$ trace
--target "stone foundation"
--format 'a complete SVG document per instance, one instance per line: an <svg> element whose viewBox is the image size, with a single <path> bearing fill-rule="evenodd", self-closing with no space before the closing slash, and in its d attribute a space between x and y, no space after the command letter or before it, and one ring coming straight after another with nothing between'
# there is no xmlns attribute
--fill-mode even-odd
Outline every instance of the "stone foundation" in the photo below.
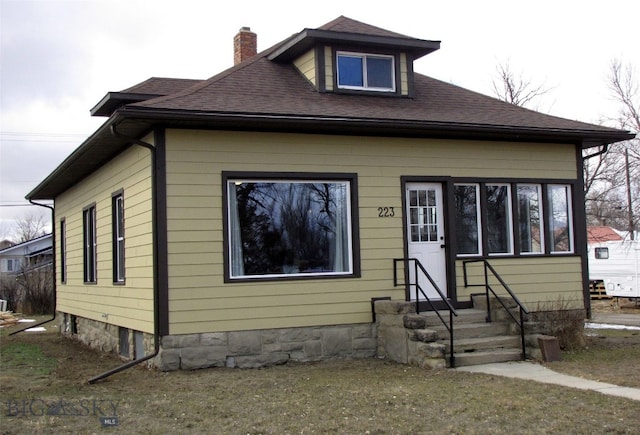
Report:
<svg viewBox="0 0 640 435"><path fill-rule="evenodd" d="M121 329L119 326L59 312L57 317L60 319L60 330L62 334L72 337L89 347L99 350L106 353L111 353L119 355L125 359L131 360L145 356L154 352L154 339L152 334L144 333L129 329L125 329L128 345L123 349L120 348ZM126 355L121 354L120 350L126 350ZM139 334L142 334L140 343ZM135 345L137 341L139 346Z"/></svg>
<svg viewBox="0 0 640 435"><path fill-rule="evenodd" d="M335 358L364 358L376 356L376 326L372 324L356 324L354 325L338 325L322 327L309 327L191 334L167 336L162 338L160 354L155 358L155 364L160 370L169 371L181 369L188 370L215 367L255 368L281 364L291 361L309 362Z"/></svg>
<svg viewBox="0 0 640 435"><path fill-rule="evenodd" d="M203 333L165 336L161 338L159 353L150 363L162 371L201 369L211 367L224 367L255 368L281 364L291 361L309 362L335 358L367 358L375 356L377 347L376 328L375 324L349 324L328 326ZM62 333L73 337L88 346L109 353L121 354L120 327L102 322L74 316L59 312ZM140 358L144 355L136 355L136 335L141 333L130 329L124 332L128 335L129 356L125 359ZM153 335L144 333L142 338L145 355L154 351Z"/></svg>

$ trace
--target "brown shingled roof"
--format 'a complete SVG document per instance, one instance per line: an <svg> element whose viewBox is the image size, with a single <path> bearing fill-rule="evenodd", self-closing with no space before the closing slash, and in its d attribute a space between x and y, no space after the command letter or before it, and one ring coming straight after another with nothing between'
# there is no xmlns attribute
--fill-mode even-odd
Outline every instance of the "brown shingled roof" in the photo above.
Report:
<svg viewBox="0 0 640 435"><path fill-rule="evenodd" d="M574 143L585 148L604 145L634 137L629 132L552 116L525 109L415 72L411 97L349 93L318 92L295 68L290 61L317 43L354 42L363 47L385 47L401 49L415 59L439 49L440 42L412 38L344 17L340 17L317 29L305 29L257 55L206 80L193 80L153 78L120 92L110 93L91 111L95 115L109 116L108 120L26 197L30 199L52 199L94 171L155 125L170 125L175 127L323 133L488 140L504 140L525 142Z"/></svg>
<svg viewBox="0 0 640 435"><path fill-rule="evenodd" d="M155 110L252 115L322 119L333 119L338 118L348 121L396 122L402 121L435 125L507 129L512 128L544 131L589 132L600 134L621 134L620 130L566 119L548 115L522 108L415 72L412 98L391 98L385 94L381 96L328 93L318 92L290 63L279 63L269 60L269 55L287 41L260 53L253 58L183 91L129 105L132 108ZM344 17L340 17L319 28L329 31L366 34L392 38L408 38L403 35L372 26Z"/></svg>

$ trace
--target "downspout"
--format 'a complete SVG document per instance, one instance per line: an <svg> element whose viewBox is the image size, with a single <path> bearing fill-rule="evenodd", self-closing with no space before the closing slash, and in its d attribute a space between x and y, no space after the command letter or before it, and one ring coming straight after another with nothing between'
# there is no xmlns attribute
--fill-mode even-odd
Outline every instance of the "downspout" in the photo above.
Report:
<svg viewBox="0 0 640 435"><path fill-rule="evenodd" d="M44 204L37 203L31 200L29 200L30 203L36 206L47 208L51 211L52 231L52 291L54 300L53 315L51 318L40 322L33 325L30 325L26 328L7 334L10 336L24 331L28 329L34 328L55 320L56 316L57 295L56 268L56 263L55 240L56 230L55 232L56 225L55 218L54 207Z"/></svg>
<svg viewBox="0 0 640 435"><path fill-rule="evenodd" d="M589 290L588 263L587 253L584 253L584 260L586 264L586 268L583 272L583 299L586 312L586 318L591 319L592 317L591 298ZM609 144L607 143L601 145L601 149L586 156L582 156L578 170L582 172L581 178L582 199L584 202L585 198L584 188L585 184L584 175L584 161L605 154L609 148ZM585 215L585 231L586 229L586 213ZM582 155L580 151L578 155Z"/></svg>
<svg viewBox="0 0 640 435"><path fill-rule="evenodd" d="M93 384L112 375L155 357L158 355L160 349L159 324L160 311L159 306L159 290L158 279L159 275L158 264L158 245L157 208L156 163L156 148L152 145L136 138L128 137L120 133L116 130L117 124L111 125L111 132L114 136L125 140L130 143L143 147L149 150L151 155L151 198L153 238L152 237L153 267L153 287L154 309L154 352L129 362L89 379L88 383Z"/></svg>

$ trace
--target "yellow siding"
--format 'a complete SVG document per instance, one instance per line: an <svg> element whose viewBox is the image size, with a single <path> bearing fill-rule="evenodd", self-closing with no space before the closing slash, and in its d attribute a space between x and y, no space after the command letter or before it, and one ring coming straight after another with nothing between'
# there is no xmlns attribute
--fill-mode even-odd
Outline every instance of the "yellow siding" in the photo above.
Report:
<svg viewBox="0 0 640 435"><path fill-rule="evenodd" d="M67 283L60 283L60 269L58 269L57 307L60 311L149 333L153 332L153 290L150 155L148 150L134 145L115 158L89 177L57 198L55 202L56 226L63 217L66 222L67 260ZM126 281L124 285L113 284L112 253L112 193L123 189L125 212L125 270ZM97 225L97 284L83 284L83 209L92 203L96 205ZM56 253L60 252L58 239ZM62 266L59 260L56 267Z"/></svg>
<svg viewBox="0 0 640 435"><path fill-rule="evenodd" d="M573 307L583 307L582 271L580 257L573 256L553 257L530 257L503 259L489 259L490 263L519 299L531 310L537 310L546 305L555 303L561 300ZM460 259L456 265L456 271L458 299L462 301L467 300L471 294L484 292L484 287L464 287L463 263ZM482 263L474 263L467 266L468 283L472 285L484 283L484 275ZM503 296L507 294L495 279L491 279L490 284L495 291Z"/></svg>
<svg viewBox="0 0 640 435"><path fill-rule="evenodd" d="M370 301L372 297L390 296L394 299L404 299L404 288L392 286L392 259L403 257L403 214L401 208L401 176L513 177L520 178L575 179L576 173L574 146L567 145L530 144L385 138L368 138L310 135L168 130L167 136L169 304L170 334L363 322L371 321ZM236 283L223 283L222 190L221 171L318 172L357 173L362 277L354 279L330 279ZM529 285L524 289L527 295L545 291L579 293L581 284L579 258L563 259L568 262L569 273L557 273L548 287ZM525 258L526 265L518 279L535 282L550 275L542 264ZM378 218L378 207L395 207L396 215L392 218ZM529 275L525 272L531 263L539 266ZM559 260L549 259L552 265Z"/></svg>
<svg viewBox="0 0 640 435"><path fill-rule="evenodd" d="M408 74L407 57L405 53L401 53L400 58L400 91L401 95L408 95L409 90L408 81Z"/></svg>
<svg viewBox="0 0 640 435"><path fill-rule="evenodd" d="M316 50L312 49L294 61L294 65L314 86L317 85L316 78L315 51Z"/></svg>
<svg viewBox="0 0 640 435"><path fill-rule="evenodd" d="M325 87L327 91L332 91L334 82L333 77L333 64L332 47L326 46L324 51L325 71Z"/></svg>

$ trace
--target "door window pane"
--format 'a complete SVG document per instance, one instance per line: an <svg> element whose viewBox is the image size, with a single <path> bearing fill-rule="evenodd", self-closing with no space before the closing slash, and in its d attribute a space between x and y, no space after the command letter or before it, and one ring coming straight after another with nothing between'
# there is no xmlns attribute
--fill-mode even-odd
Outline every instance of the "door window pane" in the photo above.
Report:
<svg viewBox="0 0 640 435"><path fill-rule="evenodd" d="M436 191L432 189L427 190L422 189L418 190L410 190L409 193L410 202L409 207L411 242L429 242L438 241L438 229L437 212Z"/></svg>

